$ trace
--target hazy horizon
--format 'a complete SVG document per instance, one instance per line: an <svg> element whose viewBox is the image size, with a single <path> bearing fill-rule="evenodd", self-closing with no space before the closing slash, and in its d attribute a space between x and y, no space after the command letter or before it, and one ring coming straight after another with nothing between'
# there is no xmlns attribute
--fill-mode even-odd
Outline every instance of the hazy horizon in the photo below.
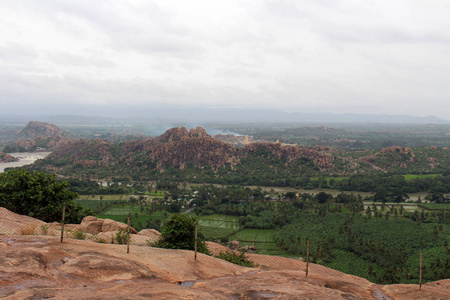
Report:
<svg viewBox="0 0 450 300"><path fill-rule="evenodd" d="M247 123L291 123L316 125L327 124L365 124L450 124L449 120L444 119L433 116L420 117L403 114L396 115L392 114L355 114L288 112L271 109L246 109L238 108L216 109L207 107L181 108L173 108L169 106L140 106L138 110L133 106L106 107L98 106L79 106L81 107L69 109L70 113L58 113L58 109L41 110L37 109L24 110L8 114L0 114L0 123L10 122L24 124L30 121L40 121L58 124L114 124L152 124L156 126L160 124L166 124L183 125L194 124Z"/></svg>

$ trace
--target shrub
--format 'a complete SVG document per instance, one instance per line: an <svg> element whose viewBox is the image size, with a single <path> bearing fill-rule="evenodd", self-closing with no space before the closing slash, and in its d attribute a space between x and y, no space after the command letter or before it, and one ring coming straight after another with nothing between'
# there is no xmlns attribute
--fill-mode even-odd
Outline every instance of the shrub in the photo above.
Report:
<svg viewBox="0 0 450 300"><path fill-rule="evenodd" d="M131 241L131 237L128 237L128 235L127 231L122 229L123 230L119 230L116 234L115 240L116 240L118 244L127 244L129 238Z"/></svg>
<svg viewBox="0 0 450 300"><path fill-rule="evenodd" d="M161 238L152 246L163 248L178 249L195 250L195 225L197 221L194 217L178 214L172 214L169 219L163 226L161 232ZM209 254L206 244L204 241L203 237L200 233L198 236L197 251L202 253Z"/></svg>
<svg viewBox="0 0 450 300"><path fill-rule="evenodd" d="M48 225L41 225L41 228L40 226L43 235L47 235L48 233Z"/></svg>
<svg viewBox="0 0 450 300"><path fill-rule="evenodd" d="M227 261L235 264L247 267L256 267L257 265L248 259L244 252L227 251L225 252L221 251L217 257L216 255L216 257Z"/></svg>
<svg viewBox="0 0 450 300"><path fill-rule="evenodd" d="M83 240L86 238L86 232L85 234L82 230L78 230L74 232L73 231L73 235L76 239Z"/></svg>

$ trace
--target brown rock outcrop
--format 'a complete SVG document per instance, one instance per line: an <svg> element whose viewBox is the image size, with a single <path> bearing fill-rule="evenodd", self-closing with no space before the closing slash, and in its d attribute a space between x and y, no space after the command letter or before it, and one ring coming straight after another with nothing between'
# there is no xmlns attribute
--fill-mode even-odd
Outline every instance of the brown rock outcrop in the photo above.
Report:
<svg viewBox="0 0 450 300"><path fill-rule="evenodd" d="M0 162L5 162L3 163L11 162L15 162L19 161L19 159L15 157L12 156L12 155L5 153L1 151L0 152Z"/></svg>
<svg viewBox="0 0 450 300"><path fill-rule="evenodd" d="M127 225L123 223L116 221L108 219L101 219L91 216L86 216L82 221L80 225L81 230L91 234L97 234L103 232L114 232L122 230L127 230ZM130 227L130 233L136 234L137 232L135 229Z"/></svg>
<svg viewBox="0 0 450 300"><path fill-rule="evenodd" d="M61 135L65 132L64 131L56 125L44 122L34 121L30 121L20 132L19 134L23 137L27 138L46 137L51 137Z"/></svg>

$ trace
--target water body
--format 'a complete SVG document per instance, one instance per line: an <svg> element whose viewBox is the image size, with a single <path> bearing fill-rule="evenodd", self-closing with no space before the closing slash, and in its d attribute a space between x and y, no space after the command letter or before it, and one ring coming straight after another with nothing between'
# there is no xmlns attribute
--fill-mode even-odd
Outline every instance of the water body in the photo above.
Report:
<svg viewBox="0 0 450 300"><path fill-rule="evenodd" d="M16 167L20 167L26 165L28 165L34 163L37 159L42 159L48 156L51 152L19 152L15 153L8 153L11 155L19 159L19 161L15 162L5 162L0 163L0 172L4 172L5 168Z"/></svg>

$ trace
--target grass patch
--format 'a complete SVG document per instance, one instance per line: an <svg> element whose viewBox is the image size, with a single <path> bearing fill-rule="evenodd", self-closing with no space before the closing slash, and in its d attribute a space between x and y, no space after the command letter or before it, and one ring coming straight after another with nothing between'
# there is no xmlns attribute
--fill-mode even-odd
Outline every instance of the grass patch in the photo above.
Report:
<svg viewBox="0 0 450 300"><path fill-rule="evenodd" d="M405 174L407 175L403 175L403 176L407 181L419 178L434 178L441 175L442 174Z"/></svg>
<svg viewBox="0 0 450 300"><path fill-rule="evenodd" d="M443 210L450 211L450 203L423 203L418 205L420 207L422 207L429 210Z"/></svg>

